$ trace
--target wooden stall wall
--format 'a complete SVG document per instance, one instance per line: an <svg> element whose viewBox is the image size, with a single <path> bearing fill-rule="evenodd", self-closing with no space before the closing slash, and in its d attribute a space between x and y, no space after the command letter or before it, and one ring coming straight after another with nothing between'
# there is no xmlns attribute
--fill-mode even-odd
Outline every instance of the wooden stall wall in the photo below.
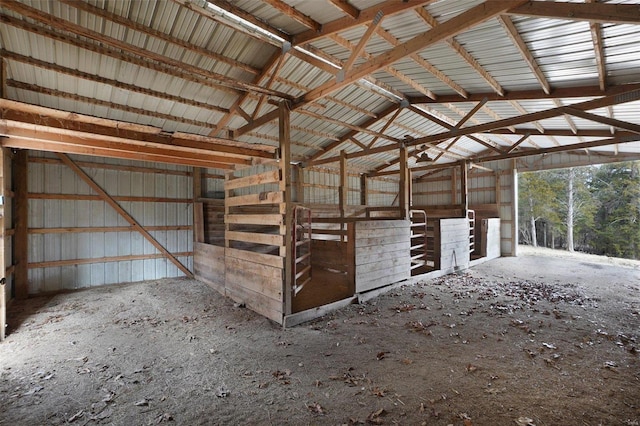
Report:
<svg viewBox="0 0 640 426"><path fill-rule="evenodd" d="M226 226L225 239L225 294L235 300L246 304L249 308L278 323L283 323L284 303L283 285L285 278L285 265L286 253L285 246L287 209L284 190L281 186L281 172L277 166L256 166L228 173L224 184L225 192L225 222Z"/></svg>
<svg viewBox="0 0 640 426"><path fill-rule="evenodd" d="M439 265L441 270L451 272L468 268L470 260L469 249L469 222L464 218L453 218L449 219L439 219L440 258Z"/></svg>
<svg viewBox="0 0 640 426"><path fill-rule="evenodd" d="M28 274L29 294L35 294L98 285L183 276L183 272L137 231L69 167L54 154L30 151L28 169L29 214L28 219L29 270ZM188 270L192 270L192 180L190 168L180 166L79 156L69 157L118 204L136 220Z"/></svg>
<svg viewBox="0 0 640 426"><path fill-rule="evenodd" d="M355 261L355 291L359 293L371 290L410 278L411 274L410 255L410 222L406 220L376 220L374 221L359 221L348 224L355 227L355 239L354 243Z"/></svg>

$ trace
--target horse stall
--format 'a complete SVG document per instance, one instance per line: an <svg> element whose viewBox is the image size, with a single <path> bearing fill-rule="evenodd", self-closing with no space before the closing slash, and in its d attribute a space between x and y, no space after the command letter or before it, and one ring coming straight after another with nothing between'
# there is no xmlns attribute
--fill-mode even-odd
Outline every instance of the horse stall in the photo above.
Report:
<svg viewBox="0 0 640 426"><path fill-rule="evenodd" d="M442 205L413 205L405 212L387 196L398 189L375 190L369 182L367 197L351 190L349 180L341 177L342 185L304 183L315 172L295 173L295 168L282 166L282 162L273 162L228 171L224 175L203 171L196 172L194 216L195 228L194 275L221 293L276 322L288 326L320 316L329 310L366 298L392 284L433 277L463 270L478 262L500 255L500 220L496 203L477 204L475 210L459 203ZM335 202L318 203L309 190L315 185L325 191L322 200ZM287 182L295 174L296 180Z"/></svg>

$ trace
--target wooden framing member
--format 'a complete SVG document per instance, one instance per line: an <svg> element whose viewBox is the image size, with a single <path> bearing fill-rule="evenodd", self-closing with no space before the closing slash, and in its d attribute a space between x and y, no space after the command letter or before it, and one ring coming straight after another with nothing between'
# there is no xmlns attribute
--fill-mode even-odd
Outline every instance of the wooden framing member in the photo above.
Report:
<svg viewBox="0 0 640 426"><path fill-rule="evenodd" d="M465 218L468 210L468 170L469 170L467 161L461 160L459 164L460 164L460 168L461 172L460 171L461 199L461 204Z"/></svg>
<svg viewBox="0 0 640 426"><path fill-rule="evenodd" d="M399 167L400 165L399 174L400 178L399 185L399 203L401 218L408 220L409 219L410 205L410 171L408 167L408 153L407 148L404 144L400 146L399 155Z"/></svg>
<svg viewBox="0 0 640 426"><path fill-rule="evenodd" d="M1 270L0 283L0 342L5 340L6 314L6 309L7 301L6 292L7 288L6 285L7 271L6 262L7 234L6 236L5 209L6 199L5 195L6 189L5 177L6 173L5 168L5 149L0 149L0 266ZM5 63L1 59L0 62Z"/></svg>
<svg viewBox="0 0 640 426"><path fill-rule="evenodd" d="M292 242L293 211L291 191L291 154L290 131L290 112L288 103L281 102L278 109L279 113L279 117L280 161L279 165L280 173L280 191L284 194L283 201L285 210L284 219L285 226L284 245L282 246L280 255L285 258L284 266L283 289L282 293L283 297L283 307L282 312L284 316L292 314L293 283L292 270L293 251Z"/></svg>
<svg viewBox="0 0 640 426"><path fill-rule="evenodd" d="M108 204L129 223L148 241L189 278L193 278L192 272L185 266L172 254L161 245L140 223L127 212L86 173L79 167L65 154L57 153L58 157L68 166Z"/></svg>
<svg viewBox="0 0 640 426"><path fill-rule="evenodd" d="M18 299L24 299L28 297L28 272L27 268L28 258L28 150L20 150L14 155L12 167L13 173L14 196L13 203L14 209L13 216L15 232L13 238L13 262L15 266L14 281L14 296Z"/></svg>
<svg viewBox="0 0 640 426"><path fill-rule="evenodd" d="M348 202L348 188L347 165L347 160L346 151L342 150L340 154L340 174L339 197L339 205L340 217L344 219L345 217L345 213Z"/></svg>

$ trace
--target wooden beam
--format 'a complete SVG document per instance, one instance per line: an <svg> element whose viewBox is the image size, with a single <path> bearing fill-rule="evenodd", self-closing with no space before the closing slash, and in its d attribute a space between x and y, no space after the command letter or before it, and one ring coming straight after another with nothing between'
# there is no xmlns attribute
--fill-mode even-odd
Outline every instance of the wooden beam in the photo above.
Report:
<svg viewBox="0 0 640 426"><path fill-rule="evenodd" d="M511 153L512 152L519 146L523 143L529 138L530 134L525 134L517 141L512 145L505 150L503 151L507 154Z"/></svg>
<svg viewBox="0 0 640 426"><path fill-rule="evenodd" d="M361 174L360 177L360 204L366 206L368 203L368 192L369 188L368 185L368 176L365 174Z"/></svg>
<svg viewBox="0 0 640 426"><path fill-rule="evenodd" d="M594 47L596 63L597 64L600 89L605 90L607 86L606 69L606 63L602 33L601 24L593 22L589 22L590 30ZM588 3L595 3L595 0L584 0Z"/></svg>
<svg viewBox="0 0 640 426"><path fill-rule="evenodd" d="M107 36L55 16L25 5L14 0L3 0L3 7L30 18L53 29L60 31L71 32L77 35L96 41L102 45L107 45L141 58L150 59L162 64L195 74L216 81L219 85L242 91L250 91L272 95L285 99L290 99L289 95L284 93L265 89L260 86L245 82L217 73L206 70L138 47L112 37Z"/></svg>
<svg viewBox="0 0 640 426"><path fill-rule="evenodd" d="M578 20L599 23L632 24L636 24L640 23L640 10L636 4L617 4L591 3L583 4L579 3L557 2L530 1L505 12L508 14L534 17L553 18L568 20Z"/></svg>
<svg viewBox="0 0 640 426"><path fill-rule="evenodd" d="M606 117L591 113L585 111L581 109L577 109L570 106L564 107L567 114L579 117L584 119L593 121L609 125L618 128L630 131L636 133L640 133L640 125L612 118Z"/></svg>
<svg viewBox="0 0 640 426"><path fill-rule="evenodd" d="M283 14L289 17L314 31L318 32L322 29L322 25L308 16L302 13L293 7L280 0L261 0L265 3L268 4Z"/></svg>
<svg viewBox="0 0 640 426"><path fill-rule="evenodd" d="M430 143L452 138L454 137L476 133L481 133L487 131L545 119L559 116L566 113L566 107L555 108L523 115L516 117L500 120L484 124L477 125L429 136L412 141L410 145L418 145L424 143ZM573 108L585 111L622 103L634 101L640 99L640 89L635 89L625 93L606 96L601 98L583 102L571 105Z"/></svg>
<svg viewBox="0 0 640 426"><path fill-rule="evenodd" d="M320 31L309 30L293 37L293 45L301 45L337 33L362 25L366 25L373 20L376 14L381 11L386 16L391 16L426 4L434 0L409 0L400 2L396 0L387 0L368 8L360 11L356 19L349 16L323 24Z"/></svg>
<svg viewBox="0 0 640 426"><path fill-rule="evenodd" d="M338 141L330 143L311 156L309 158L304 164L305 167L313 166L315 161L324 155L340 146L340 145L359 133L358 131L352 130L343 135ZM360 127L367 128L373 125L381 120L385 117L399 108L398 105L392 105L379 113L375 118L370 118L360 125Z"/></svg>
<svg viewBox="0 0 640 426"><path fill-rule="evenodd" d="M607 96L634 88L640 88L640 84L636 83L617 86L610 86L603 92L599 86L585 86L566 88L551 88L551 93L547 94L540 90L532 90L512 91L506 92L503 97L494 92L474 93L469 94L468 99L458 95L439 95L437 101L425 96L412 96L407 98L411 104L452 103L468 102L472 101L477 102L486 97L489 102L498 101L506 101L535 100L561 98L578 98Z"/></svg>
<svg viewBox="0 0 640 426"><path fill-rule="evenodd" d="M280 175L279 189L283 195L284 213L284 246L280 247L280 256L285 258L284 267L284 275L282 283L282 291L283 299L282 311L284 315L288 315L292 313L293 286L295 282L295 277L293 277L293 271L294 253L292 239L293 213L291 175L290 113L289 106L286 102L281 102L278 108L279 116L278 120L280 145L280 159L279 163Z"/></svg>
<svg viewBox="0 0 640 426"><path fill-rule="evenodd" d="M14 211L13 216L14 223L13 227L15 230L13 238L13 262L15 266L14 281L14 296L18 299L24 299L28 297L28 272L27 268L28 260L28 218L29 214L28 199L28 151L21 150L14 154L12 165L13 175L12 179L15 196L13 200Z"/></svg>
<svg viewBox="0 0 640 426"><path fill-rule="evenodd" d="M464 160L459 161L460 169L460 183L461 187L460 191L461 195L461 205L463 209L463 214L467 217L468 205L468 163Z"/></svg>
<svg viewBox="0 0 640 426"><path fill-rule="evenodd" d="M229 113L228 109L213 105L211 103L203 102L149 89L132 84L124 83L116 80L105 78L95 74L83 72L78 70L51 63L2 49L0 55L8 59L15 61L79 78L89 81L100 83L132 92L154 97L160 99L181 103L187 105L222 113Z"/></svg>
<svg viewBox="0 0 640 426"><path fill-rule="evenodd" d="M633 132L623 131L615 131L613 132L609 129L583 129L585 130L578 129L576 133L569 129L551 129L547 128L542 132L533 128L524 128L516 127L513 132L505 128L490 130L483 132L487 134L508 135L519 135L540 136L553 136L560 137L564 136L595 137L609 137L613 135L625 136Z"/></svg>
<svg viewBox="0 0 640 426"><path fill-rule="evenodd" d="M361 78L395 62L411 54L419 51L447 38L452 37L502 13L524 2L524 0L506 0L498 2L486 2L474 7L425 33L421 34L381 55L361 65L346 73L345 79L339 82L332 80L310 91L295 101L295 106L298 107L328 95L348 85Z"/></svg>
<svg viewBox="0 0 640 426"><path fill-rule="evenodd" d="M84 1L70 0L61 0L59 1L67 5L103 18L135 31L178 46L202 56L212 59L217 62L221 62L231 66L253 74L258 74L260 70L249 65L202 47L153 28L139 23L133 20L92 5Z"/></svg>
<svg viewBox="0 0 640 426"><path fill-rule="evenodd" d="M340 153L340 174L339 197L339 209L341 218L345 218L345 214L348 201L348 179L347 172L348 168L347 163L347 158L346 151L342 150Z"/></svg>
<svg viewBox="0 0 640 426"><path fill-rule="evenodd" d="M487 82L489 86L493 88L496 93L500 95L504 95L504 90L501 86L480 64L463 46L452 37L446 39L445 42ZM425 8L417 8L416 11L419 17L433 28L439 25L439 23ZM468 96L458 91L459 94L464 97Z"/></svg>
<svg viewBox="0 0 640 426"><path fill-rule="evenodd" d="M235 156L242 156L272 159L276 150L275 146L260 144L250 144L227 139L176 132L168 134L155 127L100 118L7 100L0 99L0 118L17 122L23 127L27 124L32 124L31 129L39 125L50 128L54 128L66 131L72 131L88 133L95 135L131 140L140 144L150 144L169 145L174 148L178 147L200 149L211 152L225 153Z"/></svg>
<svg viewBox="0 0 640 426"><path fill-rule="evenodd" d="M380 133L384 133L393 123L402 111L402 109L397 109L394 113L387 121L382 128L380 132ZM380 137L376 136L372 140L367 147L367 149L372 149L375 144L379 138Z"/></svg>
<svg viewBox="0 0 640 426"><path fill-rule="evenodd" d="M343 78L348 71L350 71L353 64L359 55L363 52L366 45L381 24L384 15L381 11L377 13L358 43L352 51L350 56L344 64L342 70L338 74L336 78L339 80Z"/></svg>
<svg viewBox="0 0 640 426"><path fill-rule="evenodd" d="M353 19L357 19L361 11L352 5L346 0L329 0L331 4L332 4Z"/></svg>
<svg viewBox="0 0 640 426"><path fill-rule="evenodd" d="M7 63L5 54L0 54L0 98L7 98Z"/></svg>
<svg viewBox="0 0 640 426"><path fill-rule="evenodd" d="M59 267L63 266L82 265L98 263L103 263L128 261L163 258L164 254L140 254L138 255L132 255L114 256L95 258L72 259L51 261L37 262L28 263L28 269L42 268ZM193 252L180 252L178 253L174 253L175 256L180 257L184 257L193 256Z"/></svg>
<svg viewBox="0 0 640 426"><path fill-rule="evenodd" d="M551 88L544 74L538 65L536 60L534 57L509 16L504 15L502 16L498 16L498 20L518 49L526 62L547 95L551 92Z"/></svg>
<svg viewBox="0 0 640 426"><path fill-rule="evenodd" d="M191 271L185 266L173 255L167 250L132 216L127 212L99 185L85 172L72 161L67 155L59 153L58 157L70 168L93 190L109 205L129 223L148 241L170 261L188 277L193 278Z"/></svg>
<svg viewBox="0 0 640 426"><path fill-rule="evenodd" d="M5 219L6 192L6 184L5 177L9 168L5 166L5 161L7 157L6 153L6 149L0 149L0 237L0 314L0 342L4 341L5 337L6 318L7 295L9 288L7 285L7 255L6 251L12 238L7 235ZM4 60L0 60L0 68L4 68ZM11 177L7 176L9 182Z"/></svg>
<svg viewBox="0 0 640 426"><path fill-rule="evenodd" d="M408 154L407 147L403 144L402 144L399 151L399 205L402 219L409 220L410 202L410 189L411 173L408 167Z"/></svg>

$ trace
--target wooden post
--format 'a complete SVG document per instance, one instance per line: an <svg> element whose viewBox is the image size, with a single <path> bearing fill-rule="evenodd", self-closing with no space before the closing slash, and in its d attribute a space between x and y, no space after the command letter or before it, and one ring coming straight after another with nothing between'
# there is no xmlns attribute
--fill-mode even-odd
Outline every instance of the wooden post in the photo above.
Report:
<svg viewBox="0 0 640 426"><path fill-rule="evenodd" d="M451 174L451 203L450 203L453 207L457 202L457 170L455 167L451 169L452 176Z"/></svg>
<svg viewBox="0 0 640 426"><path fill-rule="evenodd" d="M461 196L461 206L463 210L463 217L467 217L468 207L468 165L465 160L461 160L460 162L461 174L460 172Z"/></svg>
<svg viewBox="0 0 640 426"><path fill-rule="evenodd" d="M296 174L296 201L301 204L303 204L305 199L304 194L304 169L299 165L295 166Z"/></svg>
<svg viewBox="0 0 640 426"><path fill-rule="evenodd" d="M7 98L7 84L6 86L7 78L7 69L6 60L2 58L0 58L0 98Z"/></svg>
<svg viewBox="0 0 640 426"><path fill-rule="evenodd" d="M283 315L290 315L292 311L293 285L292 268L292 261L295 261L293 250L292 236L293 216L291 194L291 172L290 127L290 114L289 105L285 102L281 102L279 106L279 139L280 155L279 166L281 175L279 188L283 195L283 202L281 205L281 213L284 213L285 234L284 237L284 247L281 247L281 256L285 258L284 267L283 290Z"/></svg>
<svg viewBox="0 0 640 426"><path fill-rule="evenodd" d="M399 190L399 204L401 216L402 219L409 219L409 182L408 157L407 147L403 144L400 149L399 156L400 175Z"/></svg>
<svg viewBox="0 0 640 426"><path fill-rule="evenodd" d="M15 267L14 280L14 296L18 299L24 299L28 297L28 150L19 150L15 156L13 162L14 204L14 235L13 246L14 248L13 259Z"/></svg>
<svg viewBox="0 0 640 426"><path fill-rule="evenodd" d="M5 251L7 246L6 242L5 217L6 191L5 190L5 147L0 150L0 266L2 269L0 275L0 341L5 340L6 316L6 292L7 288L6 281L6 258Z"/></svg>
<svg viewBox="0 0 640 426"><path fill-rule="evenodd" d="M517 256L518 238L518 211L517 207L518 197L518 177L516 161L515 158L512 162L511 179L511 217L511 256Z"/></svg>
<svg viewBox="0 0 640 426"><path fill-rule="evenodd" d="M193 167L193 238L195 242L204 242L204 218L203 211L204 207L203 203L199 201L202 196L202 175L203 169L199 167Z"/></svg>
<svg viewBox="0 0 640 426"><path fill-rule="evenodd" d="M366 174L362 174L360 177L360 204L364 206L366 206L368 202L368 178Z"/></svg>
<svg viewBox="0 0 640 426"><path fill-rule="evenodd" d="M340 215L343 220L345 217L346 206L348 203L348 191L347 168L347 160L346 153L343 149L340 154L340 173L339 196L339 205Z"/></svg>

